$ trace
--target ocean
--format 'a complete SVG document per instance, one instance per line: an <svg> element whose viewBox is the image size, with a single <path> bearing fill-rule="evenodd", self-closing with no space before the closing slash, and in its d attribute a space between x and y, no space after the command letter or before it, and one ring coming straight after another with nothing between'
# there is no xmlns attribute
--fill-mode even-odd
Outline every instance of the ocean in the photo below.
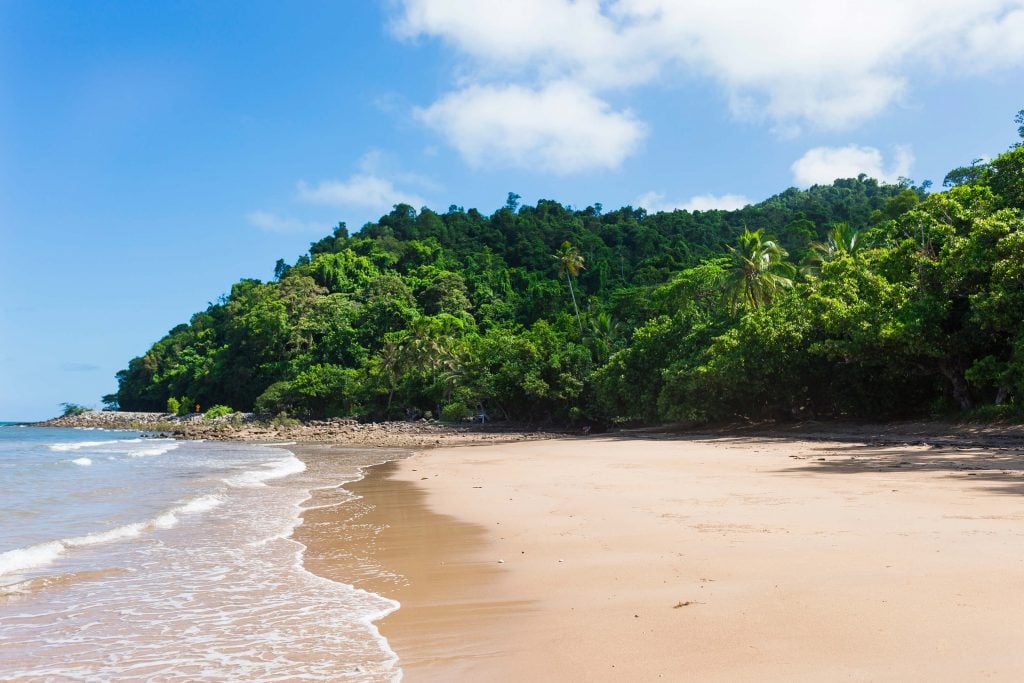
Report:
<svg viewBox="0 0 1024 683"><path fill-rule="evenodd" d="M316 680L391 681L402 677L396 657L371 622L398 607L395 601L311 574L302 567L302 545L289 537L318 480L304 472L307 465L282 446L147 438L137 432L30 427L0 423L0 680L74 680L249 681Z"/></svg>

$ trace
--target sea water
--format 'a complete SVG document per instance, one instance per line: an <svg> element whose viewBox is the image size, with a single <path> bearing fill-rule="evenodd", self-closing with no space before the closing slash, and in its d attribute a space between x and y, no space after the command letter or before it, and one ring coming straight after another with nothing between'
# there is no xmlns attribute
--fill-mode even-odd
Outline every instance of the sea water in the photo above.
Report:
<svg viewBox="0 0 1024 683"><path fill-rule="evenodd" d="M302 545L289 538L315 482L301 474L306 465L283 447L149 438L135 432L27 427L0 423L0 680L247 680L329 680L390 681L401 677L395 656L371 622L398 607L392 600L307 573L302 565Z"/></svg>

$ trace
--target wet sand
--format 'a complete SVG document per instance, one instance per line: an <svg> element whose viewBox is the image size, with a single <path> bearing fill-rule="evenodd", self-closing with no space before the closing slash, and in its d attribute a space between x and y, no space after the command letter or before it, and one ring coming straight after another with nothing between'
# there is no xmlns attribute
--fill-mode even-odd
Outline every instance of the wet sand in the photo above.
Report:
<svg viewBox="0 0 1024 683"><path fill-rule="evenodd" d="M377 624L400 658L406 680L538 681L687 680L702 681L941 680L1024 680L1024 456L1018 450L845 443L756 438L638 439L594 437L431 450L369 471L367 478L346 487L362 497L358 502L306 512L307 569L398 599L403 607Z"/></svg>

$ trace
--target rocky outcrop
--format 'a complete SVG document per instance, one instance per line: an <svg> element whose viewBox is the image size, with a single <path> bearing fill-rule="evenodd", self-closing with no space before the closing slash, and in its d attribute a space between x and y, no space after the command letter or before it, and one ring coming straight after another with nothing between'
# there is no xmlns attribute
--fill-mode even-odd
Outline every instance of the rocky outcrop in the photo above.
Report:
<svg viewBox="0 0 1024 683"><path fill-rule="evenodd" d="M113 412L90 411L79 415L56 418L39 424L43 426L120 429L159 433L185 439L232 440L266 442L280 441L327 442L343 446L405 448L416 449L459 444L517 441L550 438L563 433L525 430L520 427L497 425L456 425L428 420L362 423L356 420L340 418L302 422L291 420L258 421L253 414L237 414L209 420L198 414L182 417L167 413Z"/></svg>

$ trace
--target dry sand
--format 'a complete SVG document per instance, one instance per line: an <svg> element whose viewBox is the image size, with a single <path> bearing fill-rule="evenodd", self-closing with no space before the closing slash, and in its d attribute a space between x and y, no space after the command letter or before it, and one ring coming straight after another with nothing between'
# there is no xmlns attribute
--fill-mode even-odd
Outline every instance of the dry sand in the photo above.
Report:
<svg viewBox="0 0 1024 683"><path fill-rule="evenodd" d="M364 480L346 487L364 497L356 503L307 512L304 531L309 569L398 599L403 606L379 625L398 653L408 681L838 681L1024 681L1024 458L1018 450L916 446L885 446L759 438L649 439L593 437L431 450L372 470Z"/></svg>

